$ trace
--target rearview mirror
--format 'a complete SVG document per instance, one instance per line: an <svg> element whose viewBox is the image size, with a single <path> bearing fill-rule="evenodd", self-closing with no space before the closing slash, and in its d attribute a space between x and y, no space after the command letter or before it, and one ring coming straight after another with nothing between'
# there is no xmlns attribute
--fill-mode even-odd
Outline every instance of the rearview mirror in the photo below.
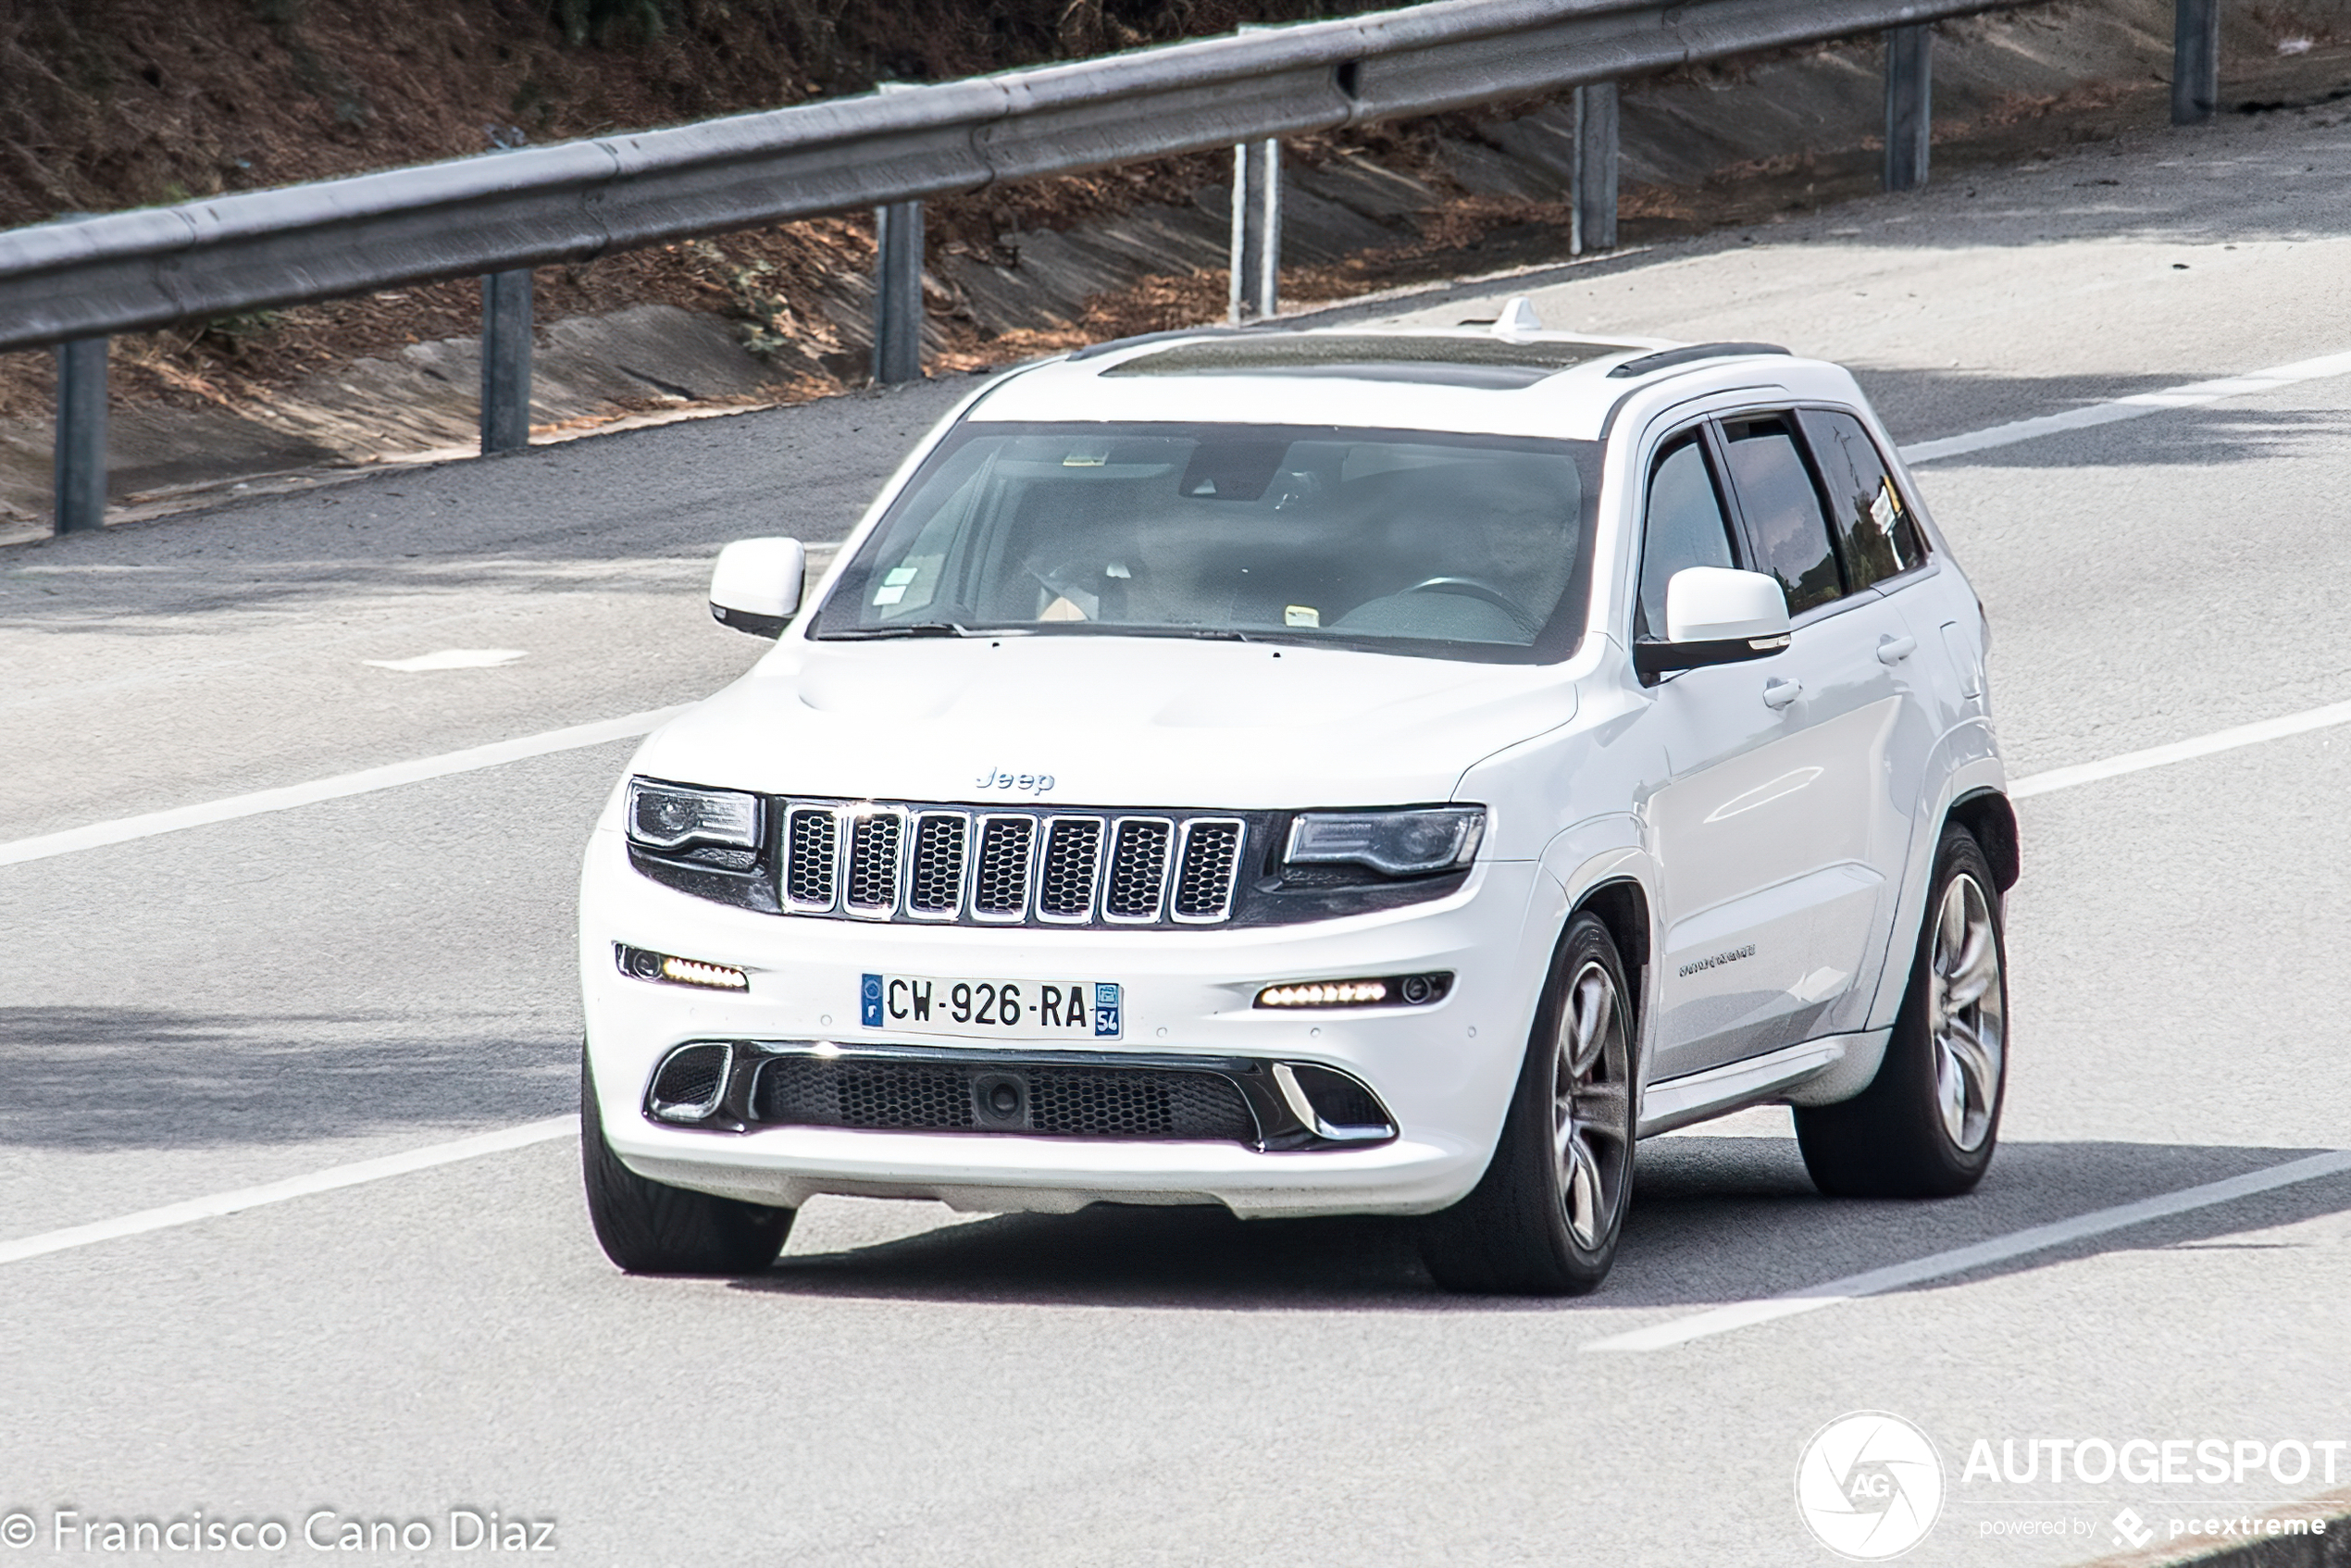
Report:
<svg viewBox="0 0 2351 1568"><path fill-rule="evenodd" d="M1640 641L1635 648L1636 669L1645 675L1763 658L1787 649L1792 636L1785 594L1777 579L1766 574L1716 567L1689 567L1675 573L1668 583L1666 598L1666 641Z"/></svg>
<svg viewBox="0 0 2351 1568"><path fill-rule="evenodd" d="M777 639L800 608L805 587L805 550L799 541L788 538L740 540L724 546L715 561L710 592L710 608L715 619L734 629L766 638Z"/></svg>

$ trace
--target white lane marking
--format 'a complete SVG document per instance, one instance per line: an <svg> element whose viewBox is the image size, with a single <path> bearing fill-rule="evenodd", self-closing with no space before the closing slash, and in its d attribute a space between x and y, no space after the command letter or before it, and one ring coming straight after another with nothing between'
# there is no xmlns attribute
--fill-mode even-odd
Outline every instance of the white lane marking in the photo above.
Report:
<svg viewBox="0 0 2351 1568"><path fill-rule="evenodd" d="M1586 1351L1636 1351L1660 1350L1972 1270L2156 1220L2351 1171L2351 1151L2332 1151L2251 1173L2086 1213L1967 1246L1760 1300L1738 1302L1586 1344Z"/></svg>
<svg viewBox="0 0 2351 1568"><path fill-rule="evenodd" d="M1904 461L1913 465L2012 444L2048 435L2133 419L2170 410L2200 405L2297 383L2351 374L2351 352L2297 362L2242 376L2189 383L1907 446L1898 449Z"/></svg>
<svg viewBox="0 0 2351 1568"><path fill-rule="evenodd" d="M218 1217L246 1210L578 1135L578 1118L566 1114L391 1155L329 1168L278 1182L230 1191L66 1229L0 1243L0 1264Z"/></svg>
<svg viewBox="0 0 2351 1568"><path fill-rule="evenodd" d="M644 735L686 709L684 704L293 785L1 843L0 865L28 862L175 831L423 781L529 758Z"/></svg>
<svg viewBox="0 0 2351 1568"><path fill-rule="evenodd" d="M447 649L398 660L362 660L363 665L403 673L418 673L449 670L493 667L516 662L527 656L525 651L504 649Z"/></svg>
<svg viewBox="0 0 2351 1568"><path fill-rule="evenodd" d="M2039 773L2015 782L2009 790L2012 800L2086 783L2351 722L2351 701L2233 728L2182 741Z"/></svg>

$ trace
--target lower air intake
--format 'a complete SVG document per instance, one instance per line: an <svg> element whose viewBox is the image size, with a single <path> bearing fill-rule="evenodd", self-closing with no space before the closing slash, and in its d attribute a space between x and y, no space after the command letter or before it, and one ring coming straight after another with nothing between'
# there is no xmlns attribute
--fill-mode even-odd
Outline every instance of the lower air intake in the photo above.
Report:
<svg viewBox="0 0 2351 1568"><path fill-rule="evenodd" d="M1029 1066L991 1062L965 1066L931 1063L840 1062L817 1058L777 1057L763 1064L754 1096L754 1119L768 1125L930 1131L973 1131L1094 1139L1220 1140L1251 1145L1259 1135L1256 1123L1238 1088L1218 1074L1154 1068ZM1026 1125L1006 1125L999 1115L983 1119L974 1112L976 1079L997 1084L1009 1076L1025 1085Z"/></svg>
<svg viewBox="0 0 2351 1568"><path fill-rule="evenodd" d="M1368 1089L1348 1075L1312 1064L1299 1064L1291 1067L1297 1080L1323 1122L1336 1126L1353 1127L1394 1126L1392 1115Z"/></svg>
<svg viewBox="0 0 2351 1568"><path fill-rule="evenodd" d="M715 1112L723 1095L731 1052L725 1044L694 1044L673 1051L657 1070L648 1093L649 1110L660 1119L673 1121L701 1121Z"/></svg>

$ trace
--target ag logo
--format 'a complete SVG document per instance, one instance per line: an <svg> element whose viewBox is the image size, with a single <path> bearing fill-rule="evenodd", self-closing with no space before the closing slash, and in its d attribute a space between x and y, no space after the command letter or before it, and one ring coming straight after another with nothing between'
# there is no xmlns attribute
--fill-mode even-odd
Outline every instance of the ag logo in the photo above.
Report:
<svg viewBox="0 0 2351 1568"><path fill-rule="evenodd" d="M1854 1560L1871 1562L1897 1557L1924 1538L1938 1516L1944 1495L1944 1473L1939 1456L1923 1432L1904 1419L1884 1412L1865 1412L1845 1415L1824 1426L1807 1443L1797 1470L1797 1508L1816 1537L1833 1551Z"/></svg>

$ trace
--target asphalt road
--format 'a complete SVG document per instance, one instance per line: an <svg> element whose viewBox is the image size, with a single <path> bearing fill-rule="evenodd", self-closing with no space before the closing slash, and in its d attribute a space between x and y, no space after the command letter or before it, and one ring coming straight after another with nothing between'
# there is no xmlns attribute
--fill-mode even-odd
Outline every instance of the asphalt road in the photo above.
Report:
<svg viewBox="0 0 2351 1568"><path fill-rule="evenodd" d="M2320 729L2034 797L2022 804L2026 876L2010 906L2015 1051L2003 1153L1976 1196L1932 1205L1828 1202L1810 1190L1779 1111L1647 1144L1621 1263L1600 1295L1573 1302L1478 1301L1437 1293L1392 1225L1238 1221L1195 1210L972 1218L925 1204L819 1200L770 1274L732 1283L624 1279L594 1250L567 1138L0 1265L0 1511L34 1523L30 1547L0 1531L0 1564L107 1555L56 1519L282 1519L298 1533L310 1515L424 1523L447 1561L452 1510L549 1522L560 1560L603 1563L1801 1563L1833 1561L1803 1530L1792 1488L1806 1438L1847 1411L1891 1411L1933 1436L1951 1487L1917 1563L2077 1563L2118 1550L2108 1521L2126 1505L2154 1525L2351 1486L2351 1470L2140 1486L1961 1477L1976 1439L2351 1441L2351 1176L2336 1175L1664 1350L1589 1352L1605 1338L2351 1145L2345 728ZM0 841L330 776L689 701L747 666L759 646L708 623L701 590L713 547L753 531L834 540L961 380L394 475L0 555ZM626 740L0 867L0 1257L8 1241L554 1115L570 1107L578 1023L567 927L584 829L628 753ZM2268 117L2074 153L2046 165L1525 281L1554 324L1781 342L1855 364L1906 442L2351 349L2351 130L2325 114ZM1929 464L1922 483L1993 615L1996 712L2018 777L2183 740L2350 698L2351 379L2337 377ZM520 652L497 666L406 672L370 666L453 648ZM1453 319L1496 293L1481 285L1385 308Z"/></svg>

